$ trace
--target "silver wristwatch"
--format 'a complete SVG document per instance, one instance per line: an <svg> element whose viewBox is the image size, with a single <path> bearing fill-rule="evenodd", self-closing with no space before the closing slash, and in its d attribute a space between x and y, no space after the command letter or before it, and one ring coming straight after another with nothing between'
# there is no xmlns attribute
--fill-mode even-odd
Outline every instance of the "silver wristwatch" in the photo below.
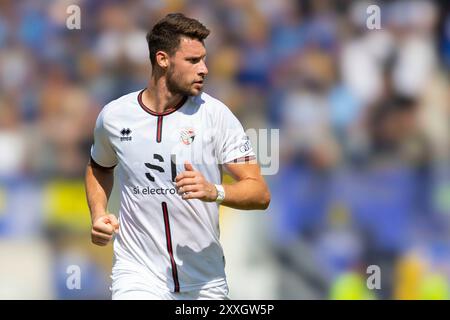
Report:
<svg viewBox="0 0 450 320"><path fill-rule="evenodd" d="M215 201L220 204L225 198L225 191L222 185L216 184L215 183L215 187L217 191L217 197Z"/></svg>

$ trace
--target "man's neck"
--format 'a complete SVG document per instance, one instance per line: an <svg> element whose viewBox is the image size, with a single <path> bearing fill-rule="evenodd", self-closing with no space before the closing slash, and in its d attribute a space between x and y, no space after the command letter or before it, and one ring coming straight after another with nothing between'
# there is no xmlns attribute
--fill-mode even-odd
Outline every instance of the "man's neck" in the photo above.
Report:
<svg viewBox="0 0 450 320"><path fill-rule="evenodd" d="M167 89L165 78L161 77L158 80L152 77L149 82L146 90L142 93L142 98L144 105L152 111L157 113L161 113L169 111L175 107L183 98L183 96L179 94L174 94Z"/></svg>

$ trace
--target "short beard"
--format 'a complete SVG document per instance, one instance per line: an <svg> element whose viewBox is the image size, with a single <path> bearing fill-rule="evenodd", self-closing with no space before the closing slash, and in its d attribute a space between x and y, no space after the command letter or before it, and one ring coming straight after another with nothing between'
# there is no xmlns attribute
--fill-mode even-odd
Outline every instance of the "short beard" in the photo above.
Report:
<svg viewBox="0 0 450 320"><path fill-rule="evenodd" d="M193 96L192 92L188 89L183 88L179 85L175 79L173 69L169 68L166 79L166 85L169 91L173 94L178 94L184 96Z"/></svg>

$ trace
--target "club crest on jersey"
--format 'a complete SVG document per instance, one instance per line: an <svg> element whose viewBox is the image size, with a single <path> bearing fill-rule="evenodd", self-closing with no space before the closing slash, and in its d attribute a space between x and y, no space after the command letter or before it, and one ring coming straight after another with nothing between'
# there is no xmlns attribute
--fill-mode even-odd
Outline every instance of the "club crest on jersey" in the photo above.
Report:
<svg viewBox="0 0 450 320"><path fill-rule="evenodd" d="M131 135L130 137L132 131L128 128L123 128L120 132L121 135L120 140L121 141L131 141L132 139Z"/></svg>
<svg viewBox="0 0 450 320"><path fill-rule="evenodd" d="M193 128L185 128L180 131L180 140L186 145L190 145L194 140L195 136L195 132Z"/></svg>

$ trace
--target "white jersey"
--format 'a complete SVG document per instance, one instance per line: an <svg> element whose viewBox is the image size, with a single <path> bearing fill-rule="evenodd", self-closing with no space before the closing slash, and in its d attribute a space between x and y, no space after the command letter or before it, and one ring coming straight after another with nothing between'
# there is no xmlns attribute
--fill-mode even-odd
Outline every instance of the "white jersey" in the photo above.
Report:
<svg viewBox="0 0 450 320"><path fill-rule="evenodd" d="M221 185L222 171L221 164L244 161L256 158L251 145L239 121L224 104L205 93L183 99L178 105L168 112L158 114L146 107L141 100L144 90L123 96L107 104L98 116L91 153L93 164L105 167L117 167L115 171L120 190L119 232L114 242L114 257L113 276L122 272L138 272L156 287L174 292L204 289L226 283L224 270L225 262L219 239L219 228L218 205L214 202L204 202L197 199L183 200L175 188L175 177L184 170L184 160L191 162L195 170L200 171L208 182Z"/></svg>

